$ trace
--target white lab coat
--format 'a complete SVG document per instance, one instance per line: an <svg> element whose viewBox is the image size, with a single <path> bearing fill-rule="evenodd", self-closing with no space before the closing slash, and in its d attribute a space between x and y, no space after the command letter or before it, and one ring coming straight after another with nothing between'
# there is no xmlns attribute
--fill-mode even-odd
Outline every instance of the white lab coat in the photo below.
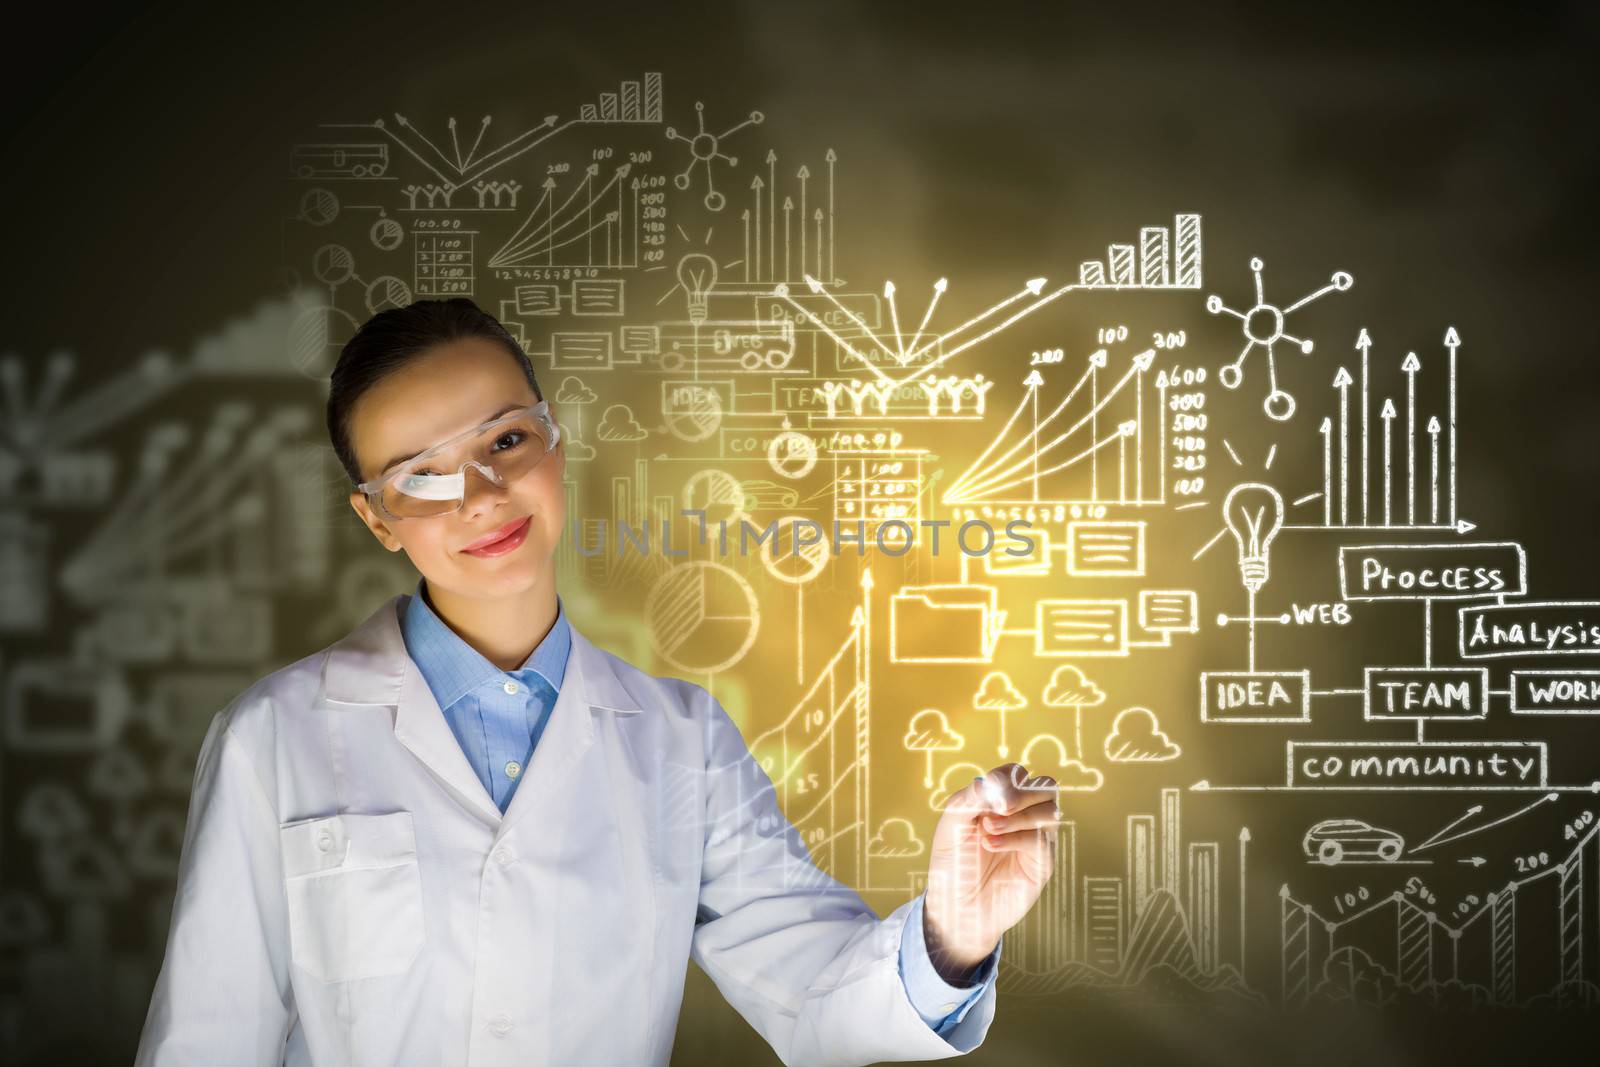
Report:
<svg viewBox="0 0 1600 1067"><path fill-rule="evenodd" d="M897 966L908 901L881 921L858 894L817 870L734 724L703 687L651 676L595 646L575 629L564 684L520 786L503 816L474 773L402 641L395 596L341 641L254 684L214 718L199 757L165 957L145 1023L136 1065L562 1065L667 1064L691 957L787 1064L836 1065L955 1056L980 1044L993 1017L993 984L947 1037L934 1033L909 1002Z"/></svg>

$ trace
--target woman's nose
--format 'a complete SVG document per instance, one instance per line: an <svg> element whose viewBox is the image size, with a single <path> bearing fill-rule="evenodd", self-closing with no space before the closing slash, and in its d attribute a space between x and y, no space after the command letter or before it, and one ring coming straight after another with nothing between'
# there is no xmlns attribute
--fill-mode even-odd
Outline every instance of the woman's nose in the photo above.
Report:
<svg viewBox="0 0 1600 1067"><path fill-rule="evenodd" d="M493 508L506 494L505 488L496 481L493 470L475 462L469 462L463 471L464 477L462 511L469 516Z"/></svg>

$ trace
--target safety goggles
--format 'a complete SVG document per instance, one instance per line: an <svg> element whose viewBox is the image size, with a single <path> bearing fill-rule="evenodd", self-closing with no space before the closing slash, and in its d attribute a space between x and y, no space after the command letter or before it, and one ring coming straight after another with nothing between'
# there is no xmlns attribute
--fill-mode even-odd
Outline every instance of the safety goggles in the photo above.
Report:
<svg viewBox="0 0 1600 1067"><path fill-rule="evenodd" d="M441 443L401 463L378 478L356 486L380 514L389 519L425 518L454 512L462 506L465 496L467 468L472 467L495 486L505 487L530 472L560 442L560 430L548 412L546 400L507 414Z"/></svg>

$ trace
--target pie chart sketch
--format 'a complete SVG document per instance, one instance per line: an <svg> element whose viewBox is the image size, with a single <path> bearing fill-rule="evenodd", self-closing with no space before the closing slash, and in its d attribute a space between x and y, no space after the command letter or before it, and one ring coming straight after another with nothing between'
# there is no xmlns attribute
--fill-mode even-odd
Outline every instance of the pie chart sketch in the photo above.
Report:
<svg viewBox="0 0 1600 1067"><path fill-rule="evenodd" d="M727 472L714 468L706 468L694 473L687 481L682 495L686 509L704 512L704 521L708 528L719 522L734 524L745 514L745 492L739 480Z"/></svg>
<svg viewBox="0 0 1600 1067"><path fill-rule="evenodd" d="M672 665L685 672L708 673L720 672L738 663L753 644L759 628L759 604L746 580L728 567L708 561L693 561L673 568L654 582L644 606L654 649Z"/></svg>
<svg viewBox="0 0 1600 1067"><path fill-rule="evenodd" d="M714 388L685 384L670 389L663 403L663 417L668 430L681 440L692 443L708 439L720 427L723 411L721 397Z"/></svg>
<svg viewBox="0 0 1600 1067"><path fill-rule="evenodd" d="M776 535L761 542L761 559L768 572L776 579L790 585L802 585L816 578L829 562L831 551L830 543L825 537L801 546L797 535L802 516L786 516L775 521Z"/></svg>

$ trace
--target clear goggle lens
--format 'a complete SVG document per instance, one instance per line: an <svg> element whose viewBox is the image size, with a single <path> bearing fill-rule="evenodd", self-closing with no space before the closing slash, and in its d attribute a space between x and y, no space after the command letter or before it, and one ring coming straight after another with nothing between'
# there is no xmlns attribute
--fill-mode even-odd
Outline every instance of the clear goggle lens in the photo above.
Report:
<svg viewBox="0 0 1600 1067"><path fill-rule="evenodd" d="M379 483L363 486L385 514L395 518L420 518L453 512L460 507L465 497L467 470L473 468L488 481L504 487L531 471L559 443L559 432L540 404L494 421L458 439L448 442L397 467Z"/></svg>

